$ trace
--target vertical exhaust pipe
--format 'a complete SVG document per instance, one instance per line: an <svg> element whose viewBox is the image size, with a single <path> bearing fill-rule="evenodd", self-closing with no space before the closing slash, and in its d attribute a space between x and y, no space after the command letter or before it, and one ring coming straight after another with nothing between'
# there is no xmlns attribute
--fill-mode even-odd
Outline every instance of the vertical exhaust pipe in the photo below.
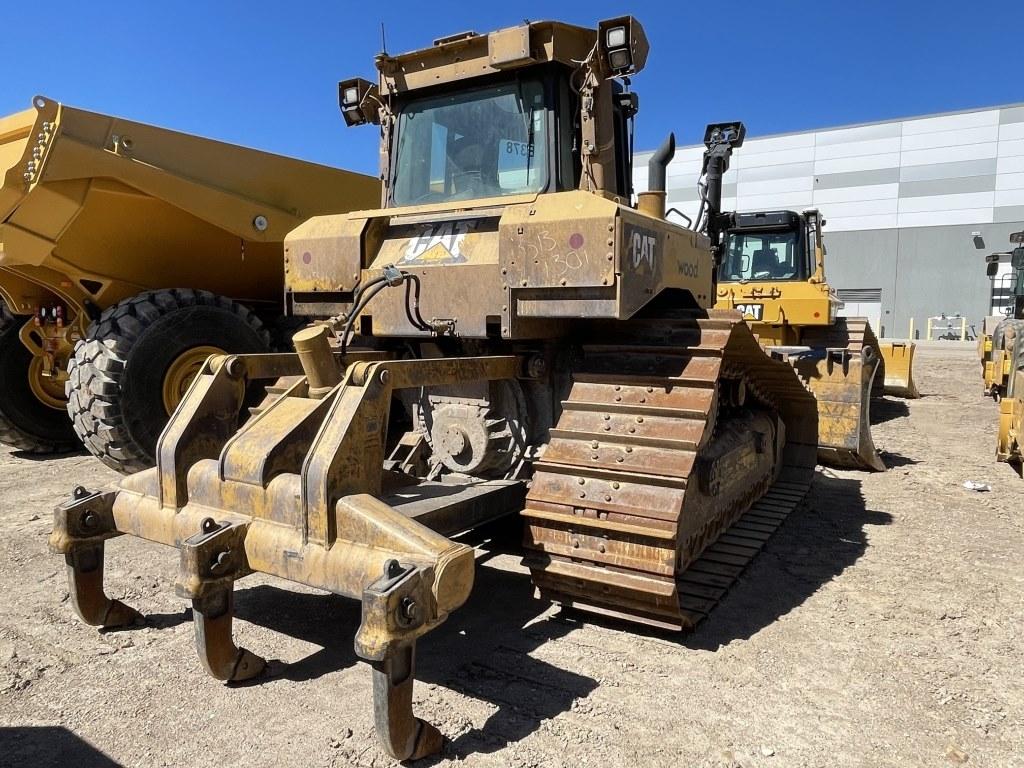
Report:
<svg viewBox="0 0 1024 768"><path fill-rule="evenodd" d="M666 139L650 158L648 165L648 191L638 194L638 211L652 217L661 219L665 219L666 191L666 168L673 158L675 153L675 142L674 133L670 133Z"/></svg>

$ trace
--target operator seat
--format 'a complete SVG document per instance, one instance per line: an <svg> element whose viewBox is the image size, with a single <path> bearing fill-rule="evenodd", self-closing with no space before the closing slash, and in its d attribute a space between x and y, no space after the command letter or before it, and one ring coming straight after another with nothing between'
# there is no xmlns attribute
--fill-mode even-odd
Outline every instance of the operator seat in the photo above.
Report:
<svg viewBox="0 0 1024 768"><path fill-rule="evenodd" d="M778 266L778 258L775 249L765 248L753 251L751 268L752 276L755 277L762 273L768 273L769 276L773 276L775 270Z"/></svg>

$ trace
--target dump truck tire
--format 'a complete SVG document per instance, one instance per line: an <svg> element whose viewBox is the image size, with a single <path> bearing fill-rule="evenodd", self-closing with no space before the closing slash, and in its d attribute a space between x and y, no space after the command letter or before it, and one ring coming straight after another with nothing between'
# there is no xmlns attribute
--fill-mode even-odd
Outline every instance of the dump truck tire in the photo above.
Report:
<svg viewBox="0 0 1024 768"><path fill-rule="evenodd" d="M65 413L42 402L34 395L28 381L28 372L32 355L19 338L19 323L0 302L0 443L28 453L37 454L48 454L72 451L81 448L70 421Z"/></svg>
<svg viewBox="0 0 1024 768"><path fill-rule="evenodd" d="M270 349L270 334L252 311L235 301L206 291L177 289L144 292L107 309L90 327L69 363L68 408L74 429L88 450L110 467L126 475L153 466L157 440L170 415L165 400L166 379L184 354L206 348L238 353L262 353Z"/></svg>

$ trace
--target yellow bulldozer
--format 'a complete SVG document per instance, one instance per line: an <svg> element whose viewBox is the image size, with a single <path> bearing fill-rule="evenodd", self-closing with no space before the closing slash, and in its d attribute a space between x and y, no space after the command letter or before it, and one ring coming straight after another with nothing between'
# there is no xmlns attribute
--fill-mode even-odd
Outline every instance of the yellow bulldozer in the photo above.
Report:
<svg viewBox="0 0 1024 768"><path fill-rule="evenodd" d="M873 443L870 428L870 406L872 394L890 393L912 398L920 397L912 376L912 363L915 346L912 342L879 343L866 318L837 316L842 304L825 279L825 248L822 231L825 222L816 209L802 212L782 211L735 213L727 218L715 307L740 310L764 347L784 351L819 402L819 457L825 464L882 471L886 468Z"/></svg>
<svg viewBox="0 0 1024 768"><path fill-rule="evenodd" d="M213 351L260 352L271 349L271 333L282 314L283 240L287 232L312 215L370 206L379 195L378 179L78 109L38 95L28 110L0 119L0 302L13 316L0 330L0 442L37 454L66 450L83 445L110 466L125 473L152 466L158 436L203 362Z"/></svg>
<svg viewBox="0 0 1024 768"><path fill-rule="evenodd" d="M704 617L804 494L814 473L818 406L783 354L763 351L738 312L713 310L723 174L743 135L740 123L708 126L705 161L710 214L703 232L666 222L663 183L631 201L631 125L639 103L626 80L644 67L649 48L641 24L627 15L588 28L536 21L486 34L462 33L405 55L378 55L376 83L356 78L339 83L339 103L347 125L376 124L381 131L382 208L310 218L285 240L286 306L314 323L294 336L295 354L215 354L202 367L157 444L157 466L98 492L80 489L56 510L51 548L65 556L73 605L85 622L106 627L132 625L140 614L103 593L105 540L125 533L180 549L179 595L192 601L198 655L211 675L226 681L261 675L265 661L232 639L233 582L257 571L362 601L355 651L371 665L376 729L388 753L404 761L439 751L442 734L412 713L416 642L467 601L474 580L474 550L455 536L502 516L521 515L527 566L540 595L563 605L675 630L691 628ZM266 384L266 397L250 409L243 393L254 383ZM663 177L674 141L653 159L652 177Z"/></svg>

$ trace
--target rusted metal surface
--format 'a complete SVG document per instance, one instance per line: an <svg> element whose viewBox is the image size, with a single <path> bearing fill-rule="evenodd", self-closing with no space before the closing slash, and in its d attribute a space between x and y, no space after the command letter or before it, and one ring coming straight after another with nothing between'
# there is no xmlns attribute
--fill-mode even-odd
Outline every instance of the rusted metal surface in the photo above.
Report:
<svg viewBox="0 0 1024 768"><path fill-rule="evenodd" d="M881 395L884 378L884 362L879 352L879 343L865 317L838 318L830 325L801 328L801 346L784 348L801 378L819 401L819 459L822 463L849 468L884 471L886 467L874 445L870 428L870 408L873 395Z"/></svg>
<svg viewBox="0 0 1024 768"><path fill-rule="evenodd" d="M74 605L85 621L107 627L131 623L138 614L102 593L103 541L124 532L180 548L179 595L193 601L197 649L203 666L217 679L235 681L256 677L265 666L262 657L236 646L232 638L233 582L252 572L267 573L362 600L364 617L355 640L358 653L375 664L375 706L382 735L392 754L402 759L436 749L440 735L411 715L412 655L415 642L467 599L473 582L474 552L416 521L453 505L470 526L495 516L468 497L451 501L439 494L421 498L415 515L406 515L381 500L384 443L393 390L516 378L524 364L515 356L387 360L372 351L339 358L307 345L304 355L231 356L209 360L162 436L157 468L126 479L117 489L98 494L78 492L75 499L57 509L51 547L67 557ZM343 379L327 395L311 393L308 377L299 379L236 432L247 382L311 372L322 383L327 361L344 369ZM505 490L504 502L515 504L520 497L497 485L489 496ZM457 510L443 523L446 528L460 530Z"/></svg>
<svg viewBox="0 0 1024 768"><path fill-rule="evenodd" d="M864 347L859 353L846 348L815 348L790 351L788 357L817 400L819 417L818 430L819 457L823 463L843 467L883 471L887 468L879 456L872 439L870 427L871 392L880 358L872 347Z"/></svg>
<svg viewBox="0 0 1024 768"><path fill-rule="evenodd" d="M691 568L751 506L784 475L792 489L806 488L812 471L816 428L814 401L783 361L766 358L738 313L722 312L703 319L664 321L655 327L629 322L611 332L603 343L587 346L548 447L537 466L523 514L526 521L525 545L534 552L525 559L541 594L555 601L642 622L679 629L695 626L741 569L720 580L714 599L693 597ZM750 558L750 546L732 554L735 567ZM720 542L718 551L728 553L729 545Z"/></svg>

